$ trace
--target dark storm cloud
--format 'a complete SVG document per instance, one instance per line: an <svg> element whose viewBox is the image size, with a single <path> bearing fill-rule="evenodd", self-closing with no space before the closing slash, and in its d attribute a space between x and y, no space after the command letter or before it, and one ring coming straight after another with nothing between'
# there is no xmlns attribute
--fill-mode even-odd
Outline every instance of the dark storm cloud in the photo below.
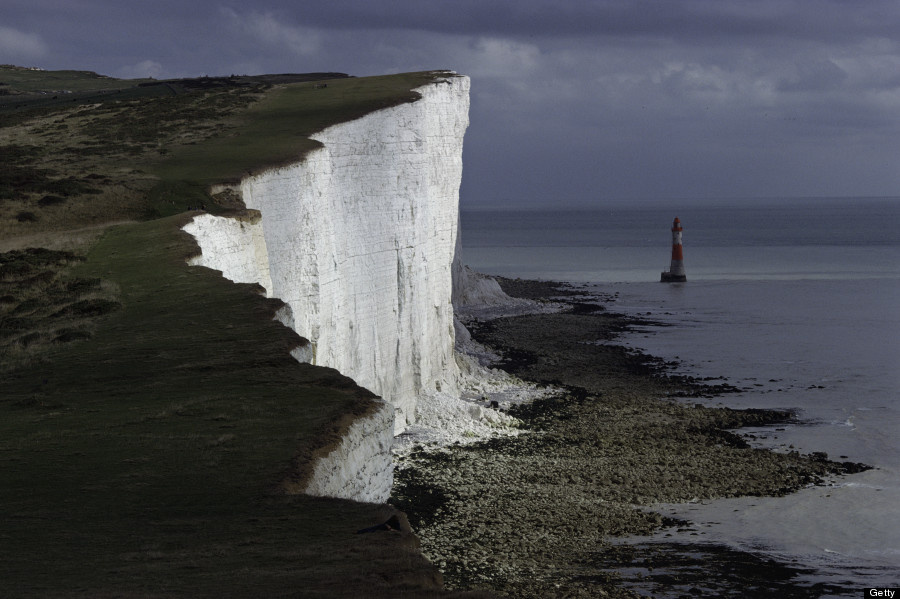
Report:
<svg viewBox="0 0 900 599"><path fill-rule="evenodd" d="M438 0L297 2L293 0L221 1L5 0L0 13L0 62L17 62L51 68L85 68L124 77L332 70L362 75L449 67L472 77L472 124L466 137L463 200L469 203L496 201L590 201L617 196L900 195L900 124L900 4L894 0L584 0Z"/></svg>
<svg viewBox="0 0 900 599"><path fill-rule="evenodd" d="M897 15L891 2L857 2L818 0L814 5L807 0L742 1L718 0L668 1L652 0L609 0L605 1L561 0L550 2L542 0L460 0L428 2L413 0L379 2L337 0L296 9L296 3L287 1L260 3L254 5L291 14L300 14L306 24L336 29L356 28L407 29L463 34L538 36L653 36L692 40L741 36L783 36L837 39L863 34L896 35Z"/></svg>

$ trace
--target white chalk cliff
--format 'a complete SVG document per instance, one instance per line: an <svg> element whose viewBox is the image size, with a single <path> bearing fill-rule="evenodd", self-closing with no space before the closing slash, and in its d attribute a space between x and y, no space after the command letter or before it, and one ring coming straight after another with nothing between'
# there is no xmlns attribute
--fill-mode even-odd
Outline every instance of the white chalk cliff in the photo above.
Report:
<svg viewBox="0 0 900 599"><path fill-rule="evenodd" d="M245 177L237 190L248 208L259 212L241 220L200 214L184 228L196 238L203 254L192 263L219 270L232 281L257 283L288 305L278 317L311 343L294 354L299 359L334 368L383 398L393 409L382 410L369 422L354 425L343 446L319 463L308 492L377 502L386 500L391 486L390 437L415 422L417 399L427 394L456 393L460 378L454 348L453 273L458 237L458 195L461 178L463 137L468 124L469 78L450 74L416 90L422 99L368 114L356 120L335 125L311 136L323 144L294 164Z"/></svg>

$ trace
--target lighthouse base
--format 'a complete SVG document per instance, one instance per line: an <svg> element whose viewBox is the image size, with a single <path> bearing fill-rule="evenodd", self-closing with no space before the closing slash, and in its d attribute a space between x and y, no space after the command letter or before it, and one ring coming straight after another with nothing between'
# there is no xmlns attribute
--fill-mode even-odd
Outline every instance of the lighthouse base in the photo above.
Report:
<svg viewBox="0 0 900 599"><path fill-rule="evenodd" d="M686 282L686 274L677 274L667 271L661 272L661 282Z"/></svg>

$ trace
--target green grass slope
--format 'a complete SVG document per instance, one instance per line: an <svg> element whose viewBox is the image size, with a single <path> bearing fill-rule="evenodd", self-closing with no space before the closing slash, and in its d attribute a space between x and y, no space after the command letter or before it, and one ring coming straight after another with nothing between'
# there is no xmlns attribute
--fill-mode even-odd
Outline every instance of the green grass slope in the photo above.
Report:
<svg viewBox="0 0 900 599"><path fill-rule="evenodd" d="M306 137L333 124L355 119L372 111L416 100L419 94L410 91L432 80L435 75L430 72L397 75L329 80L323 88L312 82L275 88L236 119L235 127L226 135L216 137L201 145L184 146L173 152L173 156L158 167L157 171L164 180L235 181L248 172L295 161L304 153L320 145Z"/></svg>
<svg viewBox="0 0 900 599"><path fill-rule="evenodd" d="M40 183L89 181L102 192L60 194L70 218L47 218L51 205L39 207L30 236L17 229L27 241L38 231L64 240L71 230L89 224L93 198L107 193L100 205L117 207L111 188L132 184L129 195L122 192L123 213L136 218L169 210L174 215L113 227L82 250L82 259L50 252L10 252L0 263L0 499L5 524L0 530L0 596L15 597L441 597L438 572L417 552L417 540L408 532L354 533L389 518L391 507L299 495L314 458L331 448L352 420L373 410L373 395L335 371L296 363L287 352L303 340L272 318L280 302L262 297L256 286L232 284L210 269L187 266L185 259L198 251L191 237L179 229L191 216L177 213L193 199L180 196L186 190L203 195L204 184L300 155L310 144L303 136L317 128L388 104L410 100L410 85L422 83L426 74L374 80L368 92L362 78L318 89L303 82L251 89L252 99L233 89L184 93L175 108L196 111L209 104L211 113L181 124L177 110L153 97L130 105L115 104L60 110L40 106L0 128L0 146L8 149L27 136L38 137L14 165L42 173ZM11 184L4 201L29 206L50 193ZM127 124L119 139L135 151L104 145L107 133L95 120ZM138 133L148 105L159 111L158 137L143 140ZM61 140L37 132L64 123L71 137ZM83 158L75 155L86 139L96 151ZM51 148L69 151L71 161L49 156ZM129 155L138 183L128 181ZM228 139L210 134L218 122ZM163 141L173 153L155 151ZM174 143L184 133L189 143Z"/></svg>
<svg viewBox="0 0 900 599"><path fill-rule="evenodd" d="M378 109L415 100L419 95L411 90L432 80L439 72L422 72L376 77L354 78L335 73L216 78L164 81L118 80L77 72L52 72L15 69L16 81L0 89L15 90L15 95L0 96L0 240L17 239L111 222L172 215L203 204L212 213L222 209L207 193L208 183L235 181L246 173L300 159L304 153L318 145L306 136L330 125L351 120ZM84 80L108 87L66 95L34 92ZM0 66L0 80L10 79L10 68ZM0 244L0 251L11 248L8 242Z"/></svg>

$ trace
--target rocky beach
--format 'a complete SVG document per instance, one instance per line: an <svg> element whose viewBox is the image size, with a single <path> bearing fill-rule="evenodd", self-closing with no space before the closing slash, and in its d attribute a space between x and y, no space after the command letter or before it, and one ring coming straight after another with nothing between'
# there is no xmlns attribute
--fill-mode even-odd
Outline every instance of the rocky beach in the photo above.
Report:
<svg viewBox="0 0 900 599"><path fill-rule="evenodd" d="M757 596L818 597L831 589L799 583L800 569L704 542L702 530L693 530L697 544L633 542L634 536L693 528L690 523L667 518L653 510L654 504L702 501L720 497L780 496L838 475L867 469L863 464L830 461L824 454L781 453L751 447L736 428L792 421L793 413L776 410L736 410L710 406L710 399L736 388L677 374L677 366L614 343L623 332L650 321L605 310L603 298L581 296L579 290L554 283L501 280L505 292L514 297L565 302L564 311L467 322L474 338L502 356L497 366L522 379L556 388L559 392L529 404L511 407L509 413L521 420L525 434L445 447L417 446L399 461L391 503L406 512L426 556L443 571L448 588L489 590L508 597L635 597L634 583L665 597L694 596L711 592L719 596Z"/></svg>

